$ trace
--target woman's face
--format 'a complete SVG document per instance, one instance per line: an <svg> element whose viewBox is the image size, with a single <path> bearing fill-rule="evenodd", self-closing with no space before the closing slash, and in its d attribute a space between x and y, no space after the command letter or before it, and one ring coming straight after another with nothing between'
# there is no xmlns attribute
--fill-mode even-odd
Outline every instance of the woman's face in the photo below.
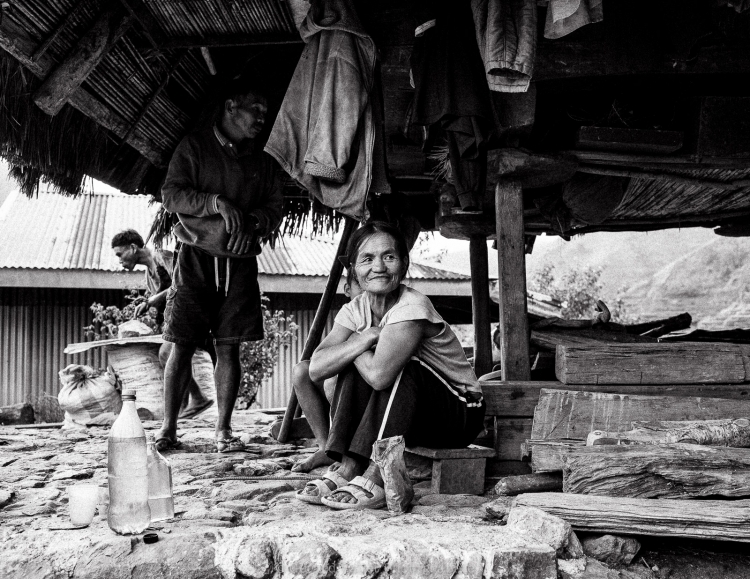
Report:
<svg viewBox="0 0 750 579"><path fill-rule="evenodd" d="M392 292L398 288L405 274L406 264L403 258L398 254L395 241L391 236L385 233L377 232L365 241L360 247L356 257L355 266L356 277L362 290L377 295L383 295Z"/></svg>

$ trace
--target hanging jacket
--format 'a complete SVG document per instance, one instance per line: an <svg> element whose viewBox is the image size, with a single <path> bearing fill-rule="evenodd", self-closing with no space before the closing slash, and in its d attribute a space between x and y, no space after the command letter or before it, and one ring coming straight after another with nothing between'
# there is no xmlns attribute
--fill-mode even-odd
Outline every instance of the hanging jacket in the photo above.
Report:
<svg viewBox="0 0 750 579"><path fill-rule="evenodd" d="M365 215L365 204L372 177L373 151L375 132L370 94L374 83L376 56L375 44L363 28L349 0L325 0L314 4L300 27L300 34L306 44L289 86L265 148L296 181L325 205L351 217L362 219Z"/></svg>

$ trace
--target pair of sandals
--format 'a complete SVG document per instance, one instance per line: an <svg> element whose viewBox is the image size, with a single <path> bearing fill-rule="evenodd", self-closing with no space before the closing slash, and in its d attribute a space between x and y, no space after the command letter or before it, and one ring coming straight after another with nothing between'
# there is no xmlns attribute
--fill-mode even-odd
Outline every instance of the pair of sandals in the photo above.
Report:
<svg viewBox="0 0 750 579"><path fill-rule="evenodd" d="M216 448L218 453L239 452L245 451L246 447L243 441L238 437L234 436L230 433L224 433L224 436L216 438ZM179 439L166 436L156 438L155 443L156 449L161 452L168 451L181 450L182 444Z"/></svg>
<svg viewBox="0 0 750 579"><path fill-rule="evenodd" d="M384 488L367 479L362 476L358 476L349 481L335 471L328 471L319 479L311 481L304 489L297 491L296 496L299 500L307 503L324 505L334 509L346 510L380 509L386 505L386 500ZM332 494L344 491L356 499L356 503L350 502L341 502L331 499ZM317 489L317 494L311 494L304 492L311 486ZM331 481L335 487L331 488L324 480Z"/></svg>

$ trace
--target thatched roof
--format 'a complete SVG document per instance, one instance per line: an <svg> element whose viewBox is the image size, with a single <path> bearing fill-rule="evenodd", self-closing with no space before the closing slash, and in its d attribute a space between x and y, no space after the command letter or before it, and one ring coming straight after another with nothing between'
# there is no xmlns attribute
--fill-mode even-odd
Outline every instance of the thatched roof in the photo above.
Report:
<svg viewBox="0 0 750 579"><path fill-rule="evenodd" d="M750 124L750 109L739 87L750 85L749 16L714 4L674 17L660 9L650 19L632 13L631 3L612 0L603 21L554 42L539 36L534 82L536 97L534 124L498 134L491 140L492 147L525 147L528 151L570 155L580 166L571 184L525 192L526 233L553 232L568 235L578 232L689 225L731 225L750 216L750 146L741 135ZM306 0L16 0L4 4L0 26L0 154L8 161L25 194L34 194L41 178L62 194L78 195L88 174L125 192L158 196L165 167L177 143L187 132L210 120L217 90L234 75L251 75L267 85L272 111L280 104L303 46L295 27L310 6ZM395 190L406 192L427 216L435 211L434 197L429 191L435 162L425 158L418 135L409 125L410 89L409 70L415 20L413 0L352 1L364 25L380 49L388 158ZM104 14L114 14L114 41L59 112L51 117L34 104L34 95L44 80L66 60ZM680 137L678 146L669 152L617 149L618 143L592 144L577 134L582 127L648 130ZM287 232L298 228L312 208L308 195L290 182L286 190ZM336 226L336 216L321 206L314 213L316 227ZM680 34L701 39L681 53Z"/></svg>

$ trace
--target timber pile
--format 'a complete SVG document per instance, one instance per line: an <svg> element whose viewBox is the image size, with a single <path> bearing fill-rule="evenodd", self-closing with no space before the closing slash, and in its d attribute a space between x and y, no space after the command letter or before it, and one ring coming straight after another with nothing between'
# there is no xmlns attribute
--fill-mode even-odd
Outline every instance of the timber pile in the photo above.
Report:
<svg viewBox="0 0 750 579"><path fill-rule="evenodd" d="M612 533L616 534L666 536L714 540L750 542L750 500L732 501L717 501L709 500L693 501L666 499L661 500L630 498L619 498L561 493L531 493L520 495L514 499L513 506L535 507L566 520L574 529L598 533Z"/></svg>

